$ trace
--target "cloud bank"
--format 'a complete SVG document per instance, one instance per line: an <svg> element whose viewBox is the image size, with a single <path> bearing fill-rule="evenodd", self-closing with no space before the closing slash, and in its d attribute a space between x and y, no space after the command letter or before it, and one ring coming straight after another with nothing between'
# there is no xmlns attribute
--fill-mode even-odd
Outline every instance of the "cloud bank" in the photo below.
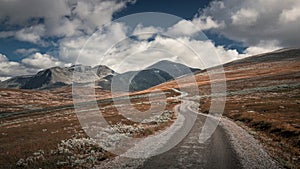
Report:
<svg viewBox="0 0 300 169"><path fill-rule="evenodd" d="M244 42L248 46L259 46L264 45L266 46L275 45L279 47L286 47L299 46L299 36L294 36L299 34L300 22L300 1L290 0L283 1L277 0L224 0L222 1L215 1L210 4L210 6L200 11L200 15L203 17L212 17L214 22L221 22L225 25L222 27L218 27L215 31L233 40Z"/></svg>
<svg viewBox="0 0 300 169"><path fill-rule="evenodd" d="M112 20L115 13L124 9L127 5L136 2L131 0L113 0L109 1L103 0L68 0L64 1L32 0L25 1L19 0L13 1L2 1L0 8L0 21L3 25L7 25L6 29L0 31L0 38L13 38L20 41L31 43L46 47L53 45L58 50L54 53L41 52L34 48L16 50L15 54L24 56L20 62L9 61L5 55L0 54L0 77L4 77L34 73L41 69L54 66L64 66L76 62L89 65L105 64L121 72L140 69L152 64L154 58L158 60L166 58L179 62L183 62L189 66L203 68L245 57L270 51L285 47L299 46L299 42L300 12L300 1L287 0L283 3L278 0L234 0L212 1L208 7L200 10L192 20L182 20L169 27L145 26L141 23L131 30L123 23L114 22L103 27ZM203 31L207 31L216 33L234 41L241 42L247 47L243 54L233 49L228 49L223 46L216 46L212 40L194 38ZM194 48L207 63L200 65L195 62L189 51L178 47L178 42ZM153 50L154 47L160 47L172 53ZM91 36L99 28L92 42L86 45ZM169 34L172 38L151 35L151 34ZM115 42L123 40L123 46L114 46ZM127 57L127 61L122 63L122 67L118 66L123 57ZM132 33L138 35L135 40L128 38ZM112 47L109 54L105 53ZM78 55L82 56L77 60ZM183 60L179 58L187 57ZM85 46L84 50L80 49ZM33 5L37 7L33 9Z"/></svg>

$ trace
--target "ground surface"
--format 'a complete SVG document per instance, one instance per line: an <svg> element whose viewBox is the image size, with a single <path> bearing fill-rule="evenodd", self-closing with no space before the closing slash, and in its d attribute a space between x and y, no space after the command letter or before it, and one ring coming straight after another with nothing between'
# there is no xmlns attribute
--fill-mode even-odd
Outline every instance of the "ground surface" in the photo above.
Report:
<svg viewBox="0 0 300 169"><path fill-rule="evenodd" d="M176 146L165 152L148 158L138 159L134 159L123 157L118 157L113 160L103 162L102 165L98 166L100 168L129 169L138 168L147 168L151 169L158 168L169 168L173 169L180 168L203 168L207 169L222 168L226 169L237 168L281 168L279 164L272 159L264 150L260 144L250 135L232 121L225 118L221 119L221 121L215 116L211 116L206 114L200 113L197 110L193 109L193 101L184 100L180 111L184 117L184 121L181 125L181 128L175 133L189 133ZM204 142L199 141L200 132L206 132L202 130L206 121L210 129L213 128L215 124L220 123L210 138ZM177 136L168 138L166 146L178 139L178 134ZM159 140L153 140L157 145L165 143L164 139ZM192 119L196 119L194 124ZM174 110L178 111L178 108Z"/></svg>
<svg viewBox="0 0 300 169"><path fill-rule="evenodd" d="M223 128L219 126L214 133L210 139L210 140L205 143L199 143L199 134L206 118L204 116L198 115L197 119L194 126L186 137L177 145L169 151L165 153L155 156L145 161L143 165L137 168L143 169L166 168L183 169L188 168L192 169L197 168L210 168L215 169L224 168L228 169L233 168L242 168L242 166L237 155L228 138Z"/></svg>
<svg viewBox="0 0 300 169"><path fill-rule="evenodd" d="M257 139L263 143L269 154L287 168L298 168L300 165L300 85L300 49L276 52L265 55L260 55L249 58L224 65L224 70L226 78L227 92L225 110L223 115L232 119L241 126L248 131ZM208 71L195 75L199 86L200 94L205 95L210 95L210 84ZM200 102L200 112L208 112L210 106L209 97L203 97ZM178 87L175 82L168 82L154 88L165 89L169 87ZM181 79L187 84L192 80L188 78Z"/></svg>
<svg viewBox="0 0 300 169"><path fill-rule="evenodd" d="M218 157L218 146L223 147L228 161L228 167L240 166L253 167L257 163L261 166L268 166L273 164L268 157L269 155L283 166L289 168L296 168L300 166L300 83L300 54L299 50L291 50L286 52L280 52L255 57L225 65L224 68L226 77L227 91L225 110L223 114L234 121L221 122L222 126L217 129L213 136L205 146L199 146L196 142L195 136L199 134L198 127L194 127L189 134L178 146L162 155L145 160L131 160L119 158L111 154L104 152L89 141L84 139L86 136L81 127L72 107L72 101L71 88L65 88L52 91L33 91L0 89L0 108L0 168L16 168L19 161L28 159L28 168L76 168L81 160L75 162L73 167L70 163L64 163L68 157L73 157L63 152L54 152L62 147L66 148L65 142L76 145L89 145L101 158L93 161L89 166L98 165L103 168L123 164L121 168L137 166L144 167L154 165L188 166L189 159L201 158L201 160L191 160L194 165L209 166L213 163L217 166L222 163L208 160L214 160L221 161L210 157ZM200 90L200 94L204 96L200 100L199 112L208 113L210 102L210 83L208 73L204 72L195 75ZM107 113L107 117L113 124L121 120L121 116L114 114L114 108L107 103L99 103L105 108L100 111ZM136 98L134 106L141 110L146 110L150 104L148 98ZM142 92L148 92L154 89L166 90L179 87L173 82L169 82ZM146 135L153 134L158 130L163 129L172 124L173 116L165 125L148 128ZM110 97L110 92L97 90L97 99L101 100ZM91 155L91 150L87 151L81 149L69 150L81 156ZM179 79L185 83L184 87L189 88L192 79L187 77ZM170 110L181 101L176 100L170 101ZM201 115L197 121L196 126L201 126ZM124 110L131 111L128 106L124 106ZM197 150L205 153L196 154ZM139 138L142 133L136 133ZM167 158L174 160L159 160ZM83 159L76 155L76 159ZM209 154L216 151L215 155ZM127 165L128 161L133 163Z"/></svg>

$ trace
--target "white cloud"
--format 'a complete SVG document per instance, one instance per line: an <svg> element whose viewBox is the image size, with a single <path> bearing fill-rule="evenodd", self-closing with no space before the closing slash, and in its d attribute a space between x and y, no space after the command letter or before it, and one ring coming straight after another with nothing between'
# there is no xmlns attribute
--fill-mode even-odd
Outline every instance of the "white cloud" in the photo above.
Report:
<svg viewBox="0 0 300 169"><path fill-rule="evenodd" d="M132 34L138 36L136 37L140 39L141 40L145 40L152 37L153 34L160 33L164 32L164 29L160 27L148 26L146 27L141 24L138 24L135 28Z"/></svg>
<svg viewBox="0 0 300 169"><path fill-rule="evenodd" d="M55 66L71 66L67 64L62 62L55 58L47 54L35 53L29 57L22 60L21 63L8 60L6 56L2 54L0 54L0 79L6 80L9 76L10 77L25 75L36 74L39 70L49 68Z"/></svg>
<svg viewBox="0 0 300 169"><path fill-rule="evenodd" d="M4 80L8 78L9 77L17 76L21 75L25 75L29 74L36 73L37 70L30 68L27 67L17 62L9 61L5 55L1 54L0 55L0 78Z"/></svg>
<svg viewBox="0 0 300 169"><path fill-rule="evenodd" d="M20 30L15 33L15 38L21 41L23 41L35 43L44 43L41 39L41 38L45 33L45 29L44 25L35 25L37 26L33 26L25 28L24 28Z"/></svg>
<svg viewBox="0 0 300 169"><path fill-rule="evenodd" d="M163 32L163 29L164 28L151 26L145 27L141 24L138 24L135 28L133 32L133 34L149 33L153 33L151 34L156 33Z"/></svg>
<svg viewBox="0 0 300 169"><path fill-rule="evenodd" d="M249 56L265 53L274 51L280 49L280 47L278 47L278 42L275 41L271 42L265 42L261 41L261 43L260 43L256 46L252 46L248 47L245 51L245 53Z"/></svg>
<svg viewBox="0 0 300 169"><path fill-rule="evenodd" d="M249 26L255 23L258 17L258 14L256 10L250 9L244 9L242 8L233 15L231 16L232 22L232 24L236 25L240 25Z"/></svg>
<svg viewBox="0 0 300 169"><path fill-rule="evenodd" d="M38 51L39 50L35 48L23 49L25 48L22 48L15 50L14 53L24 55L22 56L26 56L33 53Z"/></svg>
<svg viewBox="0 0 300 169"><path fill-rule="evenodd" d="M52 42L45 42L45 39L50 37L59 38L58 45L60 56L54 57L49 54L35 53L35 49L18 49L14 53L25 55L30 55L19 63L10 61L1 55L0 76L4 77L36 73L37 70L54 66L59 66L70 65L70 62L75 62L80 50L93 32L104 24L110 22L114 13L124 8L129 3L135 3L131 0L126 0L122 1L116 0L109 1L103 0L93 0L89 1L81 0L54 1L42 0L30 0L26 1L18 0L12 1L2 1L0 7L0 21L9 27L23 27L18 30L4 31L0 32L0 38L15 37L17 40L29 42L41 45L47 45ZM115 41L125 37L124 31L125 27L119 24L114 24L107 30L99 31L100 37L94 40L101 46L91 45L87 47L90 51L85 53L86 57L79 61L81 62L91 64L91 59L97 56L97 50L107 50Z"/></svg>
<svg viewBox="0 0 300 169"><path fill-rule="evenodd" d="M100 58L102 54L116 43L126 37L127 30L126 26L121 23L113 23L108 25L102 29L96 32L92 37L88 35L84 36L72 37L66 38L60 41L59 46L60 44L60 52L59 50L60 59L66 62L76 63L75 62L87 65L95 65L100 64ZM88 40L90 43L85 44Z"/></svg>
<svg viewBox="0 0 300 169"><path fill-rule="evenodd" d="M230 39L242 42L247 46L258 46L258 44L269 42L271 45L273 41L278 41L278 47L290 47L299 45L300 36L294 36L299 34L300 20L300 1L290 0L286 0L283 2L279 0L225 0L221 1L213 1L210 6L200 11L200 16L205 17L212 17L214 21L218 23L223 22L225 27L218 27L214 30Z"/></svg>
<svg viewBox="0 0 300 169"><path fill-rule="evenodd" d="M46 30L47 28L46 35L49 36L54 36L61 37L65 36L68 37L73 36L77 36L82 34L81 29L82 29L81 26L83 24L80 20L75 18L71 20L70 20L66 18L61 18L57 20L48 20L45 24Z"/></svg>
<svg viewBox="0 0 300 169"><path fill-rule="evenodd" d="M114 49L118 56L112 56L105 60L101 60L101 56L117 42L125 38L128 32L126 25L119 23L115 23L108 25L97 32L92 39L90 35L98 28L104 24L110 22L114 13L125 7L130 0L126 1L112 1L94 0L90 1L80 0L58 2L41 0L30 0L30 3L40 7L36 9L29 8L28 2L24 2L20 0L5 2L0 9L0 19L6 19L6 22L13 25L25 25L33 18L43 18L43 24L37 21L31 26L15 31L13 36L18 40L30 42L39 44L43 42L43 38L56 36L61 38L58 42L59 54L57 58L53 57L48 54L32 53L37 51L20 49L16 53L27 55L32 54L21 61L20 65L35 69L45 68L53 66L60 66L70 62L75 63L75 62L88 65L106 64L113 66L120 62L118 57L129 57L133 54L140 51L145 58L138 60L132 60L130 64L137 64L129 69L137 69L143 66L142 62L149 65L151 61L146 59L146 55L150 54L155 58L152 62L165 58L166 53L159 51L147 51L147 49L154 47L163 48L172 52L173 54L169 55L174 61L178 61L179 56L193 55L189 50L182 50L178 44L178 40L197 48L201 47L200 53L204 56L204 51L209 52L212 50L218 51L224 55L221 61L226 61L230 60L239 54L235 51L231 50L227 52L223 47L215 47L213 43L209 41L199 41L188 38L201 31L224 26L222 21L216 21L211 17L196 17L190 21L184 20L180 21L170 28L166 29L151 26L145 27L141 24L134 28L133 34L138 34L147 32L152 33L164 32L173 35L176 39L169 39L161 37L157 37L154 41L145 41L139 42L129 41L123 45L127 45L130 49L124 49L118 48ZM201 67L192 60L185 59L188 64L195 67ZM220 59L210 56L208 65L215 65L214 59ZM3 36L10 36L13 34L6 31ZM139 36L140 40L150 38L146 35L143 37ZM85 44L88 39L91 43ZM15 13L10 11L18 11ZM181 36L189 36L184 38ZM80 50L84 46L84 50ZM80 54L81 57L77 59Z"/></svg>
<svg viewBox="0 0 300 169"><path fill-rule="evenodd" d="M0 81L4 81L12 77L0 77Z"/></svg>
<svg viewBox="0 0 300 169"><path fill-rule="evenodd" d="M214 28L218 28L223 26L223 23L218 23L214 21L213 21L211 17L197 17L192 20L193 21L186 20L182 20L180 21L176 24L168 29L167 33L174 36L191 36L198 32Z"/></svg>
<svg viewBox="0 0 300 169"><path fill-rule="evenodd" d="M183 35L190 36L196 33L197 32L199 32L199 29L190 21L186 20L182 20L180 21L176 24L173 26L169 28L167 33L172 35L174 36L178 36Z"/></svg>
<svg viewBox="0 0 300 169"><path fill-rule="evenodd" d="M286 23L296 21L300 19L300 5L297 5L295 6L290 9L284 9L280 15L280 21L284 23Z"/></svg>
<svg viewBox="0 0 300 169"><path fill-rule="evenodd" d="M221 28L225 25L224 24L223 22L218 23L212 19L213 18L209 16L207 17L203 17L195 18L193 19L193 23L201 30L206 30L214 28Z"/></svg>
<svg viewBox="0 0 300 169"><path fill-rule="evenodd" d="M45 36L66 36L75 35L79 32L76 31L82 30L86 32L90 31L94 31L96 27L101 25L110 21L113 13L125 7L127 2L128 1L120 1L114 0L110 1L100 0L93 0L89 1L81 0L54 1L42 0L29 0L25 2L21 0L16 0L12 1L2 1L0 8L0 21L5 21L5 24L22 26L38 24L44 24L46 32ZM43 19L43 23L39 22L39 19ZM38 8L32 8L32 6L36 6Z"/></svg>
<svg viewBox="0 0 300 169"><path fill-rule="evenodd" d="M45 31L45 26L42 24L37 24L39 25L35 25L28 27L26 27L16 31L4 31L0 32L0 38L6 38L13 37L18 40L21 41L29 42L42 45L42 46L46 44L42 39L45 34L46 30Z"/></svg>
<svg viewBox="0 0 300 169"><path fill-rule="evenodd" d="M182 63L192 67L201 68L201 69L217 65L228 62L234 60L238 58L245 57L245 55L241 55L235 50L228 50L221 46L215 46L213 42L207 40L203 41L195 40L188 37L178 37L174 39L166 37L157 36L153 41L135 41L127 39L128 42L122 42L123 46L118 45L113 48L103 56L103 64L107 65L113 69L118 72L125 72L131 70L139 70L144 68L160 60L170 60L176 62Z"/></svg>
<svg viewBox="0 0 300 169"><path fill-rule="evenodd" d="M0 76L10 76L33 73L40 69L56 66L63 66L67 63L78 63L89 65L105 64L121 72L143 68L161 59L167 59L186 64L192 67L204 68L231 61L243 57L264 52L268 52L282 46L294 45L299 43L299 37L295 36L299 32L300 20L298 12L300 5L292 0L288 0L283 3L277 3L272 0L233 0L215 1L192 20L182 20L168 28L163 28L151 26L145 27L141 24L132 29L134 34L147 33L164 33L172 35L174 39L158 36L150 41L145 40L151 35L138 36L139 41L128 39L111 49L110 53L105 53L114 45L128 36L128 29L126 25L119 23L110 24L100 30L90 39L90 35L104 24L110 22L114 13L124 8L129 1L112 1L94 0L90 1L80 0L57 1L39 0L29 0L25 2L21 0L13 1L4 1L0 7L0 20L10 25L24 26L24 28L14 31L0 31L0 38L14 37L19 40L38 44L45 45L44 39L50 37L58 37L57 45L58 51L58 56L47 53L42 54L32 49L18 49L16 53L30 56L24 59L20 63L8 61L6 57L0 56ZM229 50L221 46L217 46L209 40L204 41L193 39L200 31L213 29L231 39L243 42L249 47L245 50L245 54L240 54L235 50ZM186 47L192 47L199 55L198 57ZM118 67L119 62L124 66ZM33 4L39 8L32 8Z"/></svg>
<svg viewBox="0 0 300 169"><path fill-rule="evenodd" d="M21 62L26 65L34 68L43 69L56 66L63 66L66 64L62 62L58 60L58 59L51 56L47 54L35 53L29 57L22 60Z"/></svg>
<svg viewBox="0 0 300 169"><path fill-rule="evenodd" d="M26 1L18 0L13 1L7 1L1 2L0 11L0 22L4 20L6 24L23 26L26 25L37 25L36 28L30 27L26 27L16 32L15 35L18 40L26 41L35 43L41 39L41 37L49 37L56 36L60 37L67 36L76 36L82 33L86 33L91 34L99 27L106 23L110 22L114 13L125 7L127 3L135 3L131 0L120 1L116 0L109 1L103 0L92 0L88 1L82 0L55 1L41 0L30 0ZM11 36L12 32L3 32L1 37L8 37L7 33ZM39 19L43 19L43 23L39 23ZM38 8L32 8L32 6L36 6Z"/></svg>
<svg viewBox="0 0 300 169"><path fill-rule="evenodd" d="M83 23L82 26L84 26L86 32L91 33L95 32L95 28L99 27L111 21L113 13L114 13L125 7L127 2L125 1L111 1L95 0L91 1L79 0L73 12L76 14Z"/></svg>
<svg viewBox="0 0 300 169"><path fill-rule="evenodd" d="M21 72L21 67L20 63L16 62L2 61L4 62L0 62L0 75L3 76L14 76L18 75L17 73ZM25 68L24 70L26 70ZM23 72L22 73L23 75Z"/></svg>
<svg viewBox="0 0 300 169"><path fill-rule="evenodd" d="M0 55L0 62L4 62L7 61L7 57L5 55L1 54Z"/></svg>

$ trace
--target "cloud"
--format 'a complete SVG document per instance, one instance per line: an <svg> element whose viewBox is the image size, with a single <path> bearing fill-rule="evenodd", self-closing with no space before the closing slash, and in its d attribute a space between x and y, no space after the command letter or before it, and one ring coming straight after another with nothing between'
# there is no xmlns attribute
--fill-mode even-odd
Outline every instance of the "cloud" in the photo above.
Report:
<svg viewBox="0 0 300 169"><path fill-rule="evenodd" d="M7 80L8 79L12 77L0 77L0 82L3 81Z"/></svg>
<svg viewBox="0 0 300 169"><path fill-rule="evenodd" d="M201 31L202 31L214 28L218 28L223 26L223 24L222 22L218 23L211 19L213 18L209 17L197 17L192 20L193 21L186 20L182 20L173 26L169 28L168 29L167 33L174 36L191 36Z"/></svg>
<svg viewBox="0 0 300 169"><path fill-rule="evenodd" d="M217 22L212 19L213 18L209 16L207 17L203 17L195 18L192 20L193 24L195 24L198 29L204 31L202 30L206 30L214 28L221 28L225 25L224 24L221 20L221 22Z"/></svg>
<svg viewBox="0 0 300 169"><path fill-rule="evenodd" d="M126 42L122 42L120 45L116 45L103 56L102 63L109 66L113 69L118 72L125 72L131 70L140 70L155 63L160 60L170 60L176 62L182 63L191 67L199 68L203 69L231 61L240 58L247 56L245 54L240 54L235 50L228 50L221 46L216 46L212 41L206 40L196 40L189 37L183 37L171 38L158 35L155 39L151 41L143 40L139 40L126 39Z"/></svg>
<svg viewBox="0 0 300 169"><path fill-rule="evenodd" d="M6 38L14 36L15 33L12 31L3 31L1 32L0 33L0 38Z"/></svg>
<svg viewBox="0 0 300 169"><path fill-rule="evenodd" d="M245 54L240 54L235 50L227 49L222 46L216 46L211 40L200 40L194 39L194 36L189 36L192 31L187 31L187 33L180 33L179 29L177 34L172 38L168 38L156 34L170 34L170 30L171 30L181 24L178 23L191 23L191 26L198 27L190 21L183 20L168 28L149 26L146 27L141 24L137 24L137 26L132 29L133 34L139 35L136 40L126 37L131 34L130 29L123 23L119 23L115 22L106 26L100 30L90 38L90 36L82 36L66 38L60 41L60 59L64 61L69 61L73 63L77 63L94 66L100 64L106 65L118 72L124 72L132 70L140 70L162 59L166 59L185 64L192 67L205 68L217 65L248 56L251 54L256 54L260 51L264 52L268 52L268 50L277 49L277 48L264 43L261 49L257 46L248 47ZM193 48L198 53L198 57L194 56L189 47ZM222 26L222 24L211 24L211 27L217 27ZM207 18L208 24L213 19ZM197 29L193 32L202 31ZM181 43L186 44L183 47Z"/></svg>
<svg viewBox="0 0 300 169"><path fill-rule="evenodd" d="M1 38L14 35L18 40L36 43L45 37L64 37L77 36L83 34L91 34L98 28L104 24L110 22L114 13L126 7L126 3L135 3L131 0L120 1L116 0L109 1L103 0L93 0L89 1L81 0L54 1L42 0L30 0L26 1L18 0L12 1L5 1L1 3L0 10L0 22L4 22L6 25L15 26L26 26L22 29L14 32L2 32ZM39 8L32 8L33 5Z"/></svg>
<svg viewBox="0 0 300 169"><path fill-rule="evenodd" d="M150 26L146 27L141 23L131 30L135 34L147 33L134 39L126 38L131 33L124 23L116 23L106 24L112 20L113 14L125 8L128 3L134 3L130 0L123 1L115 0L93 0L89 1L81 0L53 1L43 0L13 1L4 1L0 7L0 22L9 27L20 28L19 30L0 31L0 38L13 37L18 40L43 45L50 45L49 39L55 39L57 54L41 53L34 49L19 49L14 52L26 56L20 63L10 61L4 56L0 56L0 76L10 76L34 73L38 70L54 66L63 66L67 63L78 63L89 65L105 64L120 72L141 69L161 59L167 59L186 64L192 67L204 68L227 62L254 54L266 52L290 45L298 45L299 37L295 36L299 32L300 22L299 11L300 3L292 0L288 0L283 3L277 3L272 0L234 0L214 1L191 20L182 20L170 27L165 28ZM230 39L244 43L247 47L244 54L240 54L235 50L226 49L222 46L216 46L212 41L196 39L198 33L205 30L212 30ZM172 35L173 39L158 35L152 36L154 32ZM193 48L200 56L196 56L188 47ZM97 32L91 37L95 30L101 28ZM32 8L33 4L39 8Z"/></svg>
<svg viewBox="0 0 300 169"><path fill-rule="evenodd" d="M24 55L22 56L26 56L33 53L38 51L39 50L35 48L23 49L25 48L22 48L15 50L14 53Z"/></svg>
<svg viewBox="0 0 300 169"><path fill-rule="evenodd" d="M125 7L127 3L135 3L131 0L120 1L116 0L112 1L96 0L89 1L81 0L54 1L42 0L31 0L27 1L17 0L12 1L5 1L1 2L0 11L0 22L7 27L6 29L15 28L12 30L0 32L0 38L4 38L13 37L18 40L43 45L48 45L45 41L45 39L52 38L58 38L59 49L61 56L54 57L48 54L39 53L36 49L19 49L14 52L26 56L31 55L20 61L21 63L9 61L4 55L0 55L0 77L5 77L30 74L36 73L39 69L43 69L55 66L64 66L71 61L75 62L80 50L82 46L93 32L98 28L104 24L111 21L113 14ZM116 24L112 26L110 30L103 32L102 31L103 37L97 40L102 42L103 49L108 47L110 44L108 39L111 38L111 42L118 38L122 38L122 31L123 27ZM87 58L92 54L88 54L86 60L90 60ZM36 5L36 9L32 7ZM22 28L15 30L15 29L20 27ZM91 50L94 47L90 46Z"/></svg>
<svg viewBox="0 0 300 169"><path fill-rule="evenodd" d="M286 23L287 23L299 20L300 18L300 7L296 5L297 6L295 6L290 9L284 9L281 13L279 18L281 22Z"/></svg>
<svg viewBox="0 0 300 169"><path fill-rule="evenodd" d="M43 69L49 68L55 66L62 66L69 65L63 62L62 62L55 58L47 54L36 53L29 56L30 57L24 59L20 62L16 62L8 60L6 56L2 54L0 54L0 79L4 80L10 77L34 74Z"/></svg>
<svg viewBox="0 0 300 169"><path fill-rule="evenodd" d="M111 21L113 13L114 13L125 7L127 2L132 2L130 1L108 1L98 0L90 1L80 0L81 1L78 1L75 10L74 8L74 12L83 23L86 32L91 33L95 32L95 28L97 28Z"/></svg>
<svg viewBox="0 0 300 169"><path fill-rule="evenodd" d="M5 1L1 1L0 12L0 21L5 22L6 24L23 26L27 24L29 23L27 22L32 22L32 19L47 18L60 18L61 16L65 16L70 14L70 9L69 11L67 2L69 1L60 1L54 0L56 1L40 0L27 0L29 1L17 0L11 1L3 0Z"/></svg>
<svg viewBox="0 0 300 169"><path fill-rule="evenodd" d="M20 29L21 30L13 31L4 31L0 32L0 38L6 38L13 37L18 40L21 41L29 42L37 44L44 45L47 43L41 39L45 34L45 30L46 32L44 25L40 24L38 25L36 25Z"/></svg>
<svg viewBox="0 0 300 169"><path fill-rule="evenodd" d="M1 54L0 55L0 62L4 62L7 61L7 57L5 55Z"/></svg>
<svg viewBox="0 0 300 169"><path fill-rule="evenodd" d="M100 64L101 54L105 53L105 51L112 47L115 43L125 38L126 38L127 28L124 24L120 23L112 23L107 25L102 29L101 29L91 36L89 35L75 37L71 37L62 39L59 43L59 57L62 61L74 63L80 63L86 65L93 65ZM89 42L86 44L87 40Z"/></svg>
<svg viewBox="0 0 300 169"><path fill-rule="evenodd" d="M21 63L15 62L3 61L1 62L0 63L0 76L3 77L12 76L16 76L28 73L27 69L24 66L22 71L22 65L19 64Z"/></svg>
<svg viewBox="0 0 300 169"><path fill-rule="evenodd" d="M212 17L214 22L218 23L223 22L225 26L215 28L214 30L230 39L237 41L242 42L247 46L257 46L262 43L270 43L271 46L274 41L278 42L277 47L290 47L299 45L299 36L294 36L299 34L300 20L300 1L291 0L287 0L283 3L279 0L226 0L222 1L214 1L206 8L200 11L200 17Z"/></svg>
<svg viewBox="0 0 300 169"><path fill-rule="evenodd" d="M278 47L278 43L277 41L269 42L270 41L266 42L262 41L257 45L255 46L251 46L245 49L245 53L249 56L265 53L273 51L280 49L280 47Z"/></svg>
<svg viewBox="0 0 300 169"><path fill-rule="evenodd" d="M136 36L141 40L145 40L151 38L153 34L155 34L164 32L164 29L160 27L148 26L143 26L143 24L138 24L135 28L132 34Z"/></svg>
<svg viewBox="0 0 300 169"><path fill-rule="evenodd" d="M3 26L5 31L0 32L0 38L8 38L12 37L18 40L37 44L43 46L52 45L51 39L56 39L53 46L59 50L55 52L60 55L52 55L49 53L40 53L33 49L19 49L14 52L20 54L26 57L20 63L7 60L5 56L1 56L0 72L0 76L4 77L37 73L38 70L54 66L63 66L71 62L75 63L80 50L93 32L103 25L111 21L113 14L126 7L128 3L136 2L132 0L113 0L109 1L103 0L92 0L88 1L82 0L51 1L45 0L30 0L26 1L18 0L13 1L2 1L0 7L0 22ZM100 32L102 38L96 39L102 46L103 50L109 47L116 39L124 37L123 32L123 26L115 24L108 30ZM93 57L96 55L91 53L86 53L86 58L82 62L90 63L89 57ZM91 49L95 48L99 49L99 46L90 46Z"/></svg>
<svg viewBox="0 0 300 169"><path fill-rule="evenodd" d="M257 21L258 16L258 12L256 10L246 9L240 9L240 10L236 12L236 13L231 16L232 22L232 24L237 25L251 26L253 24Z"/></svg>
<svg viewBox="0 0 300 169"><path fill-rule="evenodd" d="M67 63L64 63L58 60L58 59L51 56L47 54L36 53L30 56L31 57L26 58L21 61L24 65L35 68L39 69L43 69L56 66L63 66Z"/></svg>
<svg viewBox="0 0 300 169"><path fill-rule="evenodd" d="M17 62L9 61L5 55L1 54L0 55L0 78L3 80L8 79L6 78L15 76L31 74L36 73L37 70L30 68L27 67Z"/></svg>
<svg viewBox="0 0 300 169"><path fill-rule="evenodd" d="M45 32L45 28L44 25L40 25L42 24L33 26L25 28L24 28L20 30L15 33L15 38L21 41L24 41L34 43L45 44L41 37L44 36Z"/></svg>

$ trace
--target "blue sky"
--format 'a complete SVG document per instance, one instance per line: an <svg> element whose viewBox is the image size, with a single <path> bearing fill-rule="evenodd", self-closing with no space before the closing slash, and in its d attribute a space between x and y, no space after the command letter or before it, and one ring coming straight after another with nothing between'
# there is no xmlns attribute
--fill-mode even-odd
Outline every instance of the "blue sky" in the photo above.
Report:
<svg viewBox="0 0 300 169"><path fill-rule="evenodd" d="M200 10L205 8L205 7L209 6L209 3L213 0L188 0L183 3L183 1L181 0L155 0L151 1L147 0L139 0L141 1L137 1L134 5L130 5L125 9L123 11L119 12L114 15L115 18L117 18L131 14L143 12L161 12L170 14L178 16L184 19L191 20ZM205 31L206 36L210 39L214 41L216 45L224 45L228 48L236 49L241 53L245 50L245 46L240 42L228 39L226 37L216 33L213 33L209 31Z"/></svg>
<svg viewBox="0 0 300 169"><path fill-rule="evenodd" d="M17 75L32 74L42 69L54 66L67 66L75 63L79 50L93 33L104 25L116 19L132 14L146 12L160 12L174 15L184 19L166 29L153 26L136 25L135 32L146 31L151 31L155 33L169 33L177 40L184 41L188 45L197 47L201 44L202 48L197 51L205 51L208 47L214 49L219 56L218 60L222 63L248 56L287 47L297 47L300 39L294 35L299 34L300 20L300 2L292 0L282 2L278 0L271 1L257 0L225 0L221 1L203 0L189 0L185 1L179 0L125 0L121 1L117 0L93 0L89 1L79 0L52 1L44 0L32 0L24 1L20 0L10 1L0 0L0 80ZM107 31L100 34L104 39L97 43L100 53L111 43L128 35L126 25L111 24ZM95 64L94 57L87 52L86 57L82 59L84 64ZM146 42L148 47L154 44L165 44L166 39L159 38L153 42ZM208 38L205 43L198 39L196 35L203 32ZM113 67L117 59L109 58L103 63ZM134 43L127 47L134 49L141 47L142 42ZM170 43L164 48L169 49L175 44ZM120 51L113 55L123 56ZM200 52L205 58L208 53ZM212 64L213 55L208 59ZM184 51L178 51L178 54L184 54ZM146 57L144 62L149 62ZM188 64L193 64L191 60Z"/></svg>
<svg viewBox="0 0 300 169"><path fill-rule="evenodd" d="M191 0L184 3L180 0L165 0L161 1L157 0L152 1L146 0L140 0L135 3L128 5L125 9L115 13L112 18L116 19L128 15L137 13L146 12L161 12L170 14L175 15L188 20L192 19L198 12L200 10L208 6L212 0ZM55 46L43 46L17 40L13 38L2 38L0 41L0 53L5 54L10 60L14 61L18 61L22 60L25 56L20 55L14 51L21 48L27 49L30 48L38 48L42 52L46 52L50 50L55 50ZM223 45L229 48L236 49L242 53L245 48L242 43L237 41L231 40L219 34L210 32L211 31L206 31L205 33L208 38L213 40L217 45ZM5 24L1 26L2 30L10 30Z"/></svg>

